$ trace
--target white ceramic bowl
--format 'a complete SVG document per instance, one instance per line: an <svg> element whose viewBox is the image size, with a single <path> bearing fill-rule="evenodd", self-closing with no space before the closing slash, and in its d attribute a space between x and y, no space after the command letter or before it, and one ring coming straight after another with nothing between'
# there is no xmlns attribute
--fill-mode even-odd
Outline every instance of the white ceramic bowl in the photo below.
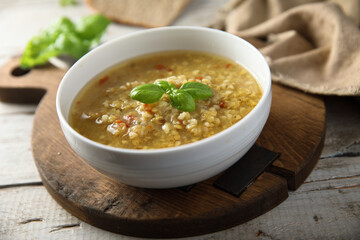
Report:
<svg viewBox="0 0 360 240"><path fill-rule="evenodd" d="M247 152L257 139L268 117L271 104L271 80L269 68L264 58L258 50L247 42L236 36L222 31L199 27L165 27L141 31L126 35L106 43L96 48L87 54L74 64L64 77L58 89L56 101L57 112L64 135L75 152L95 168L104 174L130 185L147 188L171 188L195 183L216 175L232 165ZM148 53L169 50L195 50L218 54L234 60L243 66L255 76L263 91L263 95L258 104L247 116L231 127L215 135L197 142L176 147L151 150L138 150L124 149L107 146L88 139L76 132L68 123L68 117L71 104L77 94L89 80L108 68L127 59Z"/></svg>

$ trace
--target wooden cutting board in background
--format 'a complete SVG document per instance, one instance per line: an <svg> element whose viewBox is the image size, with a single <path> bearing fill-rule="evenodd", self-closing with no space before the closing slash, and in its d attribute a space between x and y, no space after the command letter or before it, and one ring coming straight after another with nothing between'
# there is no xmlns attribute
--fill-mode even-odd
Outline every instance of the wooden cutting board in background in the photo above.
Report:
<svg viewBox="0 0 360 240"><path fill-rule="evenodd" d="M23 75L19 72L14 76L14 71L18 65L18 59L13 59L0 69L0 100L10 102L37 102L42 97L35 115L32 138L32 147L34 159L44 185L53 198L63 207L75 216L92 225L110 231L131 236L160 238L171 237L185 237L214 232L240 224L267 212L278 205L288 197L288 189L296 190L310 173L318 160L323 145L325 128L325 107L322 99L288 88L275 84L273 86L273 102L269 118L256 144L282 154L266 172L262 173L252 185L237 198L212 186L217 176L197 184L188 192L177 189L158 190L137 188L113 181L95 170L73 152L66 141L60 128L55 107L56 88L65 72L50 66L37 68Z"/></svg>
<svg viewBox="0 0 360 240"><path fill-rule="evenodd" d="M90 7L97 12L99 12L110 19L116 22L146 27L161 27L170 25L179 15L186 6L190 1L190 0L118 0L85 0L86 4Z"/></svg>

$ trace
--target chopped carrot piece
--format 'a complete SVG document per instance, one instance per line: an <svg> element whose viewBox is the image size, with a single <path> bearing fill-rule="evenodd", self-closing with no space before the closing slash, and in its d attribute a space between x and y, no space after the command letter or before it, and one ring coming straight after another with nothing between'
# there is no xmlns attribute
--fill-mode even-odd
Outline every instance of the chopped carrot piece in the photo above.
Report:
<svg viewBox="0 0 360 240"><path fill-rule="evenodd" d="M220 101L219 104L220 108L225 108L226 107L226 103L224 101Z"/></svg>
<svg viewBox="0 0 360 240"><path fill-rule="evenodd" d="M144 104L144 107L145 111L149 112L147 113L153 114L152 109L148 104Z"/></svg>
<svg viewBox="0 0 360 240"><path fill-rule="evenodd" d="M129 124L121 120L116 120L115 123L120 124L121 123L125 124L125 125L128 129L129 125Z"/></svg>
<svg viewBox="0 0 360 240"><path fill-rule="evenodd" d="M124 117L129 123L130 124L134 124L135 119L136 120L134 116L132 115L128 115Z"/></svg>
<svg viewBox="0 0 360 240"><path fill-rule="evenodd" d="M232 64L228 64L224 67L227 68L228 68L232 66Z"/></svg>
<svg viewBox="0 0 360 240"><path fill-rule="evenodd" d="M204 78L200 76L196 76L198 77L195 77L195 79L202 80Z"/></svg>
<svg viewBox="0 0 360 240"><path fill-rule="evenodd" d="M161 70L166 68L166 66L162 64L158 64L154 66L156 69Z"/></svg>
<svg viewBox="0 0 360 240"><path fill-rule="evenodd" d="M110 77L106 76L102 78L99 80L99 85L101 85L105 83L109 78Z"/></svg>

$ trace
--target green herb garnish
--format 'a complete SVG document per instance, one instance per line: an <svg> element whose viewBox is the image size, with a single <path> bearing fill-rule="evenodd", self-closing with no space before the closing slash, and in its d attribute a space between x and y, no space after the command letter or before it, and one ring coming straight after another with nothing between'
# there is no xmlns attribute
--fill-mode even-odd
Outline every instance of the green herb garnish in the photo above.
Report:
<svg viewBox="0 0 360 240"><path fill-rule="evenodd" d="M74 0L59 0L59 4L63 7L71 5L75 5L78 3Z"/></svg>
<svg viewBox="0 0 360 240"><path fill-rule="evenodd" d="M20 63L21 68L28 69L38 65L45 64L51 57L55 57L61 54L69 55L75 59L78 59L88 52L93 46L99 42L103 34L110 22L108 19L100 15L96 14L83 17L80 22L74 23L68 18L64 17L60 18L49 26L49 27L41 31L39 35L32 38L28 44L21 58Z"/></svg>
<svg viewBox="0 0 360 240"><path fill-rule="evenodd" d="M139 101L143 103L153 103L159 101L164 93L169 94L170 100L170 104L174 107L180 110L189 112L195 110L195 100L204 100L212 96L213 93L210 87L204 84L197 82L190 82L183 84L178 90L175 85L166 81L159 81L154 84L145 84L135 87L130 93L130 97L135 100Z"/></svg>

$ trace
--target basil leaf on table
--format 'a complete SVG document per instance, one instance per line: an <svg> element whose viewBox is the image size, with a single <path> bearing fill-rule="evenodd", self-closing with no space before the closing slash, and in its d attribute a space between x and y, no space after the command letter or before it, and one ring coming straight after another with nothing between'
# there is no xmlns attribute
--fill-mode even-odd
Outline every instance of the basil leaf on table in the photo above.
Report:
<svg viewBox="0 0 360 240"><path fill-rule="evenodd" d="M182 91L178 89L175 89L171 91L169 95L170 97L170 104L174 107L182 111L188 111L188 112L196 110L195 109L195 102L193 98L189 93Z"/></svg>
<svg viewBox="0 0 360 240"><path fill-rule="evenodd" d="M96 14L96 15L85 16L77 23L73 23L68 17L63 17L58 19L47 28L41 31L39 35L32 38L27 45L20 60L20 64L21 68L26 69L45 64L51 58L63 54L69 55L74 58L78 59L88 52L93 46L99 42L102 35L111 21L100 15Z"/></svg>
<svg viewBox="0 0 360 240"><path fill-rule="evenodd" d="M203 100L208 98L212 96L212 91L210 87L204 84L197 82L187 82L180 87L180 90L184 91L188 93L192 96L194 100Z"/></svg>
<svg viewBox="0 0 360 240"><path fill-rule="evenodd" d="M139 101L143 103L153 103L159 101L162 96L165 92L160 86L153 84L144 84L134 88L130 93L130 97L135 100Z"/></svg>
<svg viewBox="0 0 360 240"><path fill-rule="evenodd" d="M89 41L90 41L91 44L95 44L99 42L103 34L110 22L110 20L105 17L101 15L88 15L86 16L85 16L75 25L76 31L78 35L81 39L85 39Z"/></svg>
<svg viewBox="0 0 360 240"><path fill-rule="evenodd" d="M63 7L71 5L75 5L78 3L74 0L59 0L59 4Z"/></svg>

